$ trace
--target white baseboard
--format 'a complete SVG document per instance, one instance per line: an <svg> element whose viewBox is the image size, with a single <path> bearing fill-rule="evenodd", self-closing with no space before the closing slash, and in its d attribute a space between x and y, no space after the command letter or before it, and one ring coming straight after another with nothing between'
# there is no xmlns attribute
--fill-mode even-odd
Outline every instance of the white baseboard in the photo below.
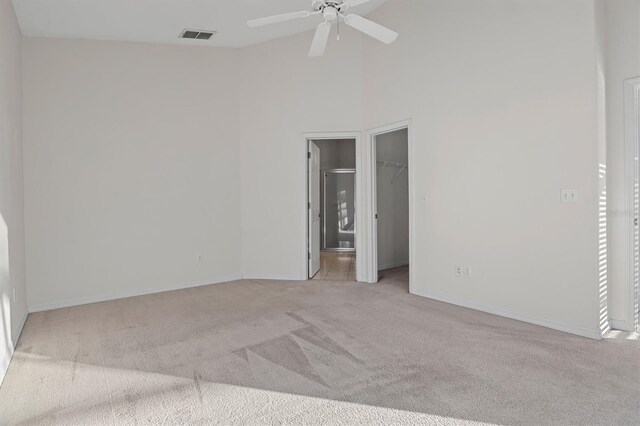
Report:
<svg viewBox="0 0 640 426"><path fill-rule="evenodd" d="M624 320L610 319L609 322L611 326L612 329L626 331L635 331L628 325L628 321Z"/></svg>
<svg viewBox="0 0 640 426"><path fill-rule="evenodd" d="M25 312L20 322L19 330L17 334L16 342L18 342L27 319L29 313L27 308L26 310L25 308Z"/></svg>
<svg viewBox="0 0 640 426"><path fill-rule="evenodd" d="M242 279L249 280L267 280L290 281L295 281L306 280L306 278L302 278L298 275L292 276L294 275L267 275L263 274L247 273L249 274L244 274Z"/></svg>
<svg viewBox="0 0 640 426"><path fill-rule="evenodd" d="M418 292L412 291L413 294L424 297L468 308L532 324L597 340L602 338L600 330L597 328L592 329L585 327L573 325L551 320L543 319L526 315L522 315L517 313L472 302L465 301L454 297L426 292Z"/></svg>
<svg viewBox="0 0 640 426"><path fill-rule="evenodd" d="M300 280L300 276L274 275L248 274L242 277L238 275L233 275L219 278L211 281L186 284L149 289L121 292L113 294L93 297L76 299L28 306L28 312L32 313L57 309L88 304L139 296L202 286L245 279L266 280Z"/></svg>
<svg viewBox="0 0 640 426"><path fill-rule="evenodd" d="M107 301L158 293L208 285L245 279L251 280L303 281L307 279L296 275L274 275L251 273L241 275L232 275L211 281L186 284L149 289L121 292L113 294L96 296L97 297L82 298L50 303L30 305L28 307L28 312L32 313L57 309Z"/></svg>
<svg viewBox="0 0 640 426"><path fill-rule="evenodd" d="M6 355L0 362L0 386L4 379L12 358L15 351L15 347L19 339L27 319L28 313L26 309L24 314L20 321L19 326L18 332L14 343L9 347L9 351Z"/></svg>
<svg viewBox="0 0 640 426"><path fill-rule="evenodd" d="M406 266L409 265L409 259L395 262L388 264L382 265L378 265L378 270L380 271L384 270L398 267L402 266Z"/></svg>
<svg viewBox="0 0 640 426"><path fill-rule="evenodd" d="M81 305L101 302L125 298L145 295L196 287L222 283L242 279L237 275L226 276L211 281L186 284L149 289L121 292L109 295L103 295L94 297L77 299L72 300L28 306L28 312L32 313Z"/></svg>

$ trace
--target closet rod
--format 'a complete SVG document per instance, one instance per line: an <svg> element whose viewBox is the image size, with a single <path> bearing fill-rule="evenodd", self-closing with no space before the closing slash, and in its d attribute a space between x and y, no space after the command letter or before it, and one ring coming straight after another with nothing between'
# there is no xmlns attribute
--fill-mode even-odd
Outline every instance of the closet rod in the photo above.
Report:
<svg viewBox="0 0 640 426"><path fill-rule="evenodd" d="M391 184L393 184L393 183L398 176L404 171L402 170L409 169L405 166L404 166L399 169L397 173L393 176L391 180Z"/></svg>
<svg viewBox="0 0 640 426"><path fill-rule="evenodd" d="M377 161L377 163L383 166L390 166L395 167L408 168L408 165L406 164L394 162L382 161Z"/></svg>

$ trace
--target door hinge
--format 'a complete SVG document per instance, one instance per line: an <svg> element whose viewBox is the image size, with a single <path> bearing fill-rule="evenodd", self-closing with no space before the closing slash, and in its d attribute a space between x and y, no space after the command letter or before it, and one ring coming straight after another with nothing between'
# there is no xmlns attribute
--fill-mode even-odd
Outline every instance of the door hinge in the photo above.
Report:
<svg viewBox="0 0 640 426"><path fill-rule="evenodd" d="M309 211L311 208L311 204L312 203L308 202L308 207Z"/></svg>
<svg viewBox="0 0 640 426"><path fill-rule="evenodd" d="M378 215L376 212L375 217L375 219L378 219Z"/></svg>
<svg viewBox="0 0 640 426"><path fill-rule="evenodd" d="M309 261L311 258L311 254L312 253L308 252L308 257Z"/></svg>
<svg viewBox="0 0 640 426"><path fill-rule="evenodd" d="M307 156L309 160L311 157L311 152L308 152L308 156Z"/></svg>

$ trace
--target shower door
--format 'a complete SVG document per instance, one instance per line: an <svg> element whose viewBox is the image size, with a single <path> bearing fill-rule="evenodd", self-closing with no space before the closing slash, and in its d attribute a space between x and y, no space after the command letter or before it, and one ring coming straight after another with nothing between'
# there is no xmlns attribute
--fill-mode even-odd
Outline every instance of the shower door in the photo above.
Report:
<svg viewBox="0 0 640 426"><path fill-rule="evenodd" d="M324 170L323 175L323 249L327 250L346 251L351 251L355 250L355 170L351 169L339 169L335 170Z"/></svg>

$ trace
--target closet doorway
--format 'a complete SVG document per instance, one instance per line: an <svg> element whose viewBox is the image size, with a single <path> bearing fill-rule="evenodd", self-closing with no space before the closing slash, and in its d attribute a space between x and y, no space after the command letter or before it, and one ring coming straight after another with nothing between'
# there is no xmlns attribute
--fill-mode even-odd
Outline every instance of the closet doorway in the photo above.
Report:
<svg viewBox="0 0 640 426"><path fill-rule="evenodd" d="M308 278L316 280L347 281L356 281L356 139L309 139L308 162L308 186L308 226L309 231L308 242Z"/></svg>
<svg viewBox="0 0 640 426"><path fill-rule="evenodd" d="M368 130L368 148L370 165L369 206L368 227L370 242L368 256L368 282L376 283L380 280L397 282L401 282L410 287L410 270L412 266L413 246L412 234L413 226L413 218L411 154L412 149L411 120Z"/></svg>

